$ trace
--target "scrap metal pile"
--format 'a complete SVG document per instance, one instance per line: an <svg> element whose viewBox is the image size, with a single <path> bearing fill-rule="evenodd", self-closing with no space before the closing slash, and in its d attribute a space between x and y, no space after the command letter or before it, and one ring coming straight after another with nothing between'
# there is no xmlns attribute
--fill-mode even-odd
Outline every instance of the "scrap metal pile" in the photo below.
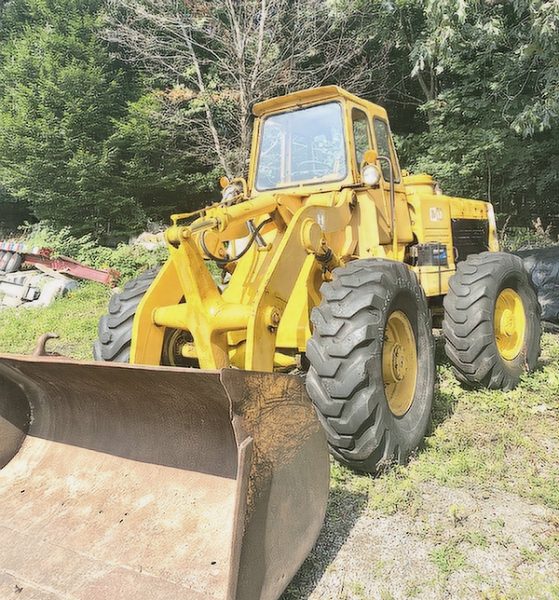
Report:
<svg viewBox="0 0 559 600"><path fill-rule="evenodd" d="M56 298L64 295L77 286L76 279L85 279L99 282L110 286L115 279L116 273L111 270L101 270L90 267L66 256L56 256L54 252L48 248L30 246L24 243L0 241L0 307L39 306L47 306Z"/></svg>

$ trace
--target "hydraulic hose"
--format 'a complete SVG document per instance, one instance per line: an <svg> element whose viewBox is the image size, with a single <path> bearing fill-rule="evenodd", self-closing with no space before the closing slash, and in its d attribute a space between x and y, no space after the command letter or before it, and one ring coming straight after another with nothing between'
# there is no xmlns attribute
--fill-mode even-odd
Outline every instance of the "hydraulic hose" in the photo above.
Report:
<svg viewBox="0 0 559 600"><path fill-rule="evenodd" d="M231 257L226 259L213 255L209 250L205 242L205 236L206 232L201 233L200 244L204 253L218 264L223 265L232 262L236 262L246 254L256 240L264 226L272 222L272 218L269 218L258 225L253 231L246 247L235 257Z"/></svg>

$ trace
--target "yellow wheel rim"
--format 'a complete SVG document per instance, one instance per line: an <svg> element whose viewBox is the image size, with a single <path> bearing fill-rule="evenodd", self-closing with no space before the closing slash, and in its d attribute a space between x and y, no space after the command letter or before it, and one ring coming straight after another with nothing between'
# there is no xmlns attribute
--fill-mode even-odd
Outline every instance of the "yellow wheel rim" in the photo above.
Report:
<svg viewBox="0 0 559 600"><path fill-rule="evenodd" d="M417 355L415 335L407 317L402 311L395 311L390 314L386 325L382 355L383 378L386 398L391 412L396 416L403 416L412 405L415 393L417 376Z"/></svg>
<svg viewBox="0 0 559 600"><path fill-rule="evenodd" d="M494 317L494 330L497 348L502 358L510 361L516 358L519 354L524 344L526 328L526 317L522 300L518 293L510 288L505 288L499 295L496 301Z"/></svg>

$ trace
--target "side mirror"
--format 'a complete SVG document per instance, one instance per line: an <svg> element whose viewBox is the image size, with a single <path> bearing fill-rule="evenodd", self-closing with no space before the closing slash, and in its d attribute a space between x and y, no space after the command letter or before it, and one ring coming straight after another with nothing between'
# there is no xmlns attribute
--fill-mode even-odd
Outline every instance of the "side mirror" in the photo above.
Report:
<svg viewBox="0 0 559 600"><path fill-rule="evenodd" d="M364 153L361 169L361 180L364 185L371 186L376 186L379 184L381 177L381 173L376 163L378 159L378 154L375 150L371 149Z"/></svg>

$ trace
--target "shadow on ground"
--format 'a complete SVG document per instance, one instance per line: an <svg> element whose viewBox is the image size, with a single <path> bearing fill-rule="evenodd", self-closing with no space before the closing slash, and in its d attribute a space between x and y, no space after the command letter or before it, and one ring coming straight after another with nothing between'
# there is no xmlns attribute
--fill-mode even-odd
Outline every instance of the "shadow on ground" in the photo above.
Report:
<svg viewBox="0 0 559 600"><path fill-rule="evenodd" d="M450 393L438 387L436 387L433 403L431 421L430 427L427 433L427 436L431 435L436 429L446 421L451 418L455 410L458 400L455 394Z"/></svg>
<svg viewBox="0 0 559 600"><path fill-rule="evenodd" d="M446 366L450 368L451 364L445 352L444 347L444 337L441 330L435 330L433 331L435 346L435 362L437 366Z"/></svg>
<svg viewBox="0 0 559 600"><path fill-rule="evenodd" d="M339 487L331 489L324 526L315 546L282 596L279 600L304 600L308 598L348 537L355 523L366 508L367 502L367 497L366 493L355 492Z"/></svg>
<svg viewBox="0 0 559 600"><path fill-rule="evenodd" d="M433 402L431 424L427 435L431 435L435 430L439 426L451 417L455 410L458 399L456 395L444 389L437 382ZM440 368L451 368L451 364L446 355L444 349L444 338L441 333L435 335L435 362L437 366L439 380L441 376Z"/></svg>

